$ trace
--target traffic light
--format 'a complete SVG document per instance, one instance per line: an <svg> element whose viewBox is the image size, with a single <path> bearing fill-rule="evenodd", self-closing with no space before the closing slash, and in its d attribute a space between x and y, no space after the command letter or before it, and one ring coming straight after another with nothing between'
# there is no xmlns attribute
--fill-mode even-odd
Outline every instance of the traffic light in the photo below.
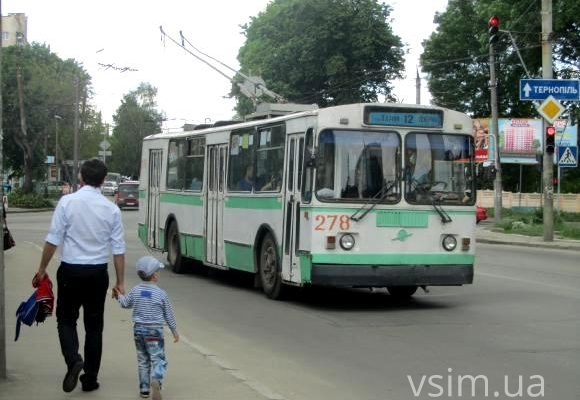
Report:
<svg viewBox="0 0 580 400"><path fill-rule="evenodd" d="M498 41L499 37L499 18L496 16L492 16L489 20L489 42L490 44L494 44Z"/></svg>
<svg viewBox="0 0 580 400"><path fill-rule="evenodd" d="M546 129L546 135L545 144L546 142L545 152L548 154L554 154L555 148L555 144L556 128L553 126L547 126Z"/></svg>

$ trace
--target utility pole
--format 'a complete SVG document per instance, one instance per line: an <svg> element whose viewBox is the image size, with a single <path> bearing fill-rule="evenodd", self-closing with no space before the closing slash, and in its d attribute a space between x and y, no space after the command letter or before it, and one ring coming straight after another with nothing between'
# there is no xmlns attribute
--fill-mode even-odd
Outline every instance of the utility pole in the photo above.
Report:
<svg viewBox="0 0 580 400"><path fill-rule="evenodd" d="M543 124L542 136L544 141L543 168L543 181L544 185L543 190L544 201L543 216L543 221L544 227L543 236L544 242L553 241L554 233L554 216L553 195L554 191L553 184L553 154L549 154L546 150L546 138L545 131L550 122L544 119ZM542 0L541 7L542 39L542 77L545 79L553 79L551 34L552 30L552 0Z"/></svg>
<svg viewBox="0 0 580 400"><path fill-rule="evenodd" d="M72 186L73 192L76 192L78 188L78 182L79 144L79 101L80 79L76 76L74 85L75 89L74 112L74 126L73 131L74 135L73 146L73 174L72 178L73 188Z"/></svg>
<svg viewBox="0 0 580 400"><path fill-rule="evenodd" d="M421 82L418 70L418 68L417 67L416 74L416 104L421 104Z"/></svg>
<svg viewBox="0 0 580 400"><path fill-rule="evenodd" d="M489 21L489 54L490 76L490 92L491 114L492 123L491 128L495 139L494 160L496 174L494 182L494 216L496 223L502 219L502 180L500 152L500 139L498 121L498 108L497 81L495 67L495 45L499 36L499 18L496 16L492 16Z"/></svg>
<svg viewBox="0 0 580 400"><path fill-rule="evenodd" d="M3 242L0 245L2 248L0 255L0 380L4 380L7 378L6 361L6 336L5 313L5 268ZM2 112L3 108L2 97L2 85L0 85L0 169L3 164L3 123L2 125L3 117ZM2 35L0 35L0 67L2 66ZM0 32L2 32L2 15L1 0L0 1ZM0 195L3 201L4 192L3 185L0 185ZM0 221L3 225L5 223L3 213L0 212ZM2 81L2 68L0 68L0 83ZM5 206L2 203L2 208Z"/></svg>
<svg viewBox="0 0 580 400"><path fill-rule="evenodd" d="M60 166L58 162L58 150L59 126L58 121L63 119L62 118L62 117L56 114L54 115L55 123L55 164L57 171L56 181L60 183Z"/></svg>

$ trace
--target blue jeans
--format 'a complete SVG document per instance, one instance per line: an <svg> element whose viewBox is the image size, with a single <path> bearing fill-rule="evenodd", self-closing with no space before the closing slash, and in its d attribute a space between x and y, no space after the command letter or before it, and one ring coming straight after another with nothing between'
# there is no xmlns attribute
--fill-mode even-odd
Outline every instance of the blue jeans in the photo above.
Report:
<svg viewBox="0 0 580 400"><path fill-rule="evenodd" d="M139 382L140 391L149 392L150 384L152 379L162 383L166 370L167 363L165 355L163 327L150 327L142 325L134 325L134 337L137 354Z"/></svg>

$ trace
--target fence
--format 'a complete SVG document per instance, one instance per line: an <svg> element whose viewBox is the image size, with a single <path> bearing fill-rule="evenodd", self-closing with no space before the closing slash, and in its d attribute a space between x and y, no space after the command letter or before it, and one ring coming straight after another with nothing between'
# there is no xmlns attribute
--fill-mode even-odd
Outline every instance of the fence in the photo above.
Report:
<svg viewBox="0 0 580 400"><path fill-rule="evenodd" d="M514 208L518 207L530 209L535 208L539 208L543 206L543 194L539 193L516 193L503 191L502 194L502 208ZM554 210L567 212L580 213L580 194L560 194L554 193ZM477 204L486 208L494 208L494 190L477 190Z"/></svg>

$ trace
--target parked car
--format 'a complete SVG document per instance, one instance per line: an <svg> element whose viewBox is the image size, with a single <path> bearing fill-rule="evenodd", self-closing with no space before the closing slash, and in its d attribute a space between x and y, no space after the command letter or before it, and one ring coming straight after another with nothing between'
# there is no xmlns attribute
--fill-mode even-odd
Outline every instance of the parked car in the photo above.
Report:
<svg viewBox="0 0 580 400"><path fill-rule="evenodd" d="M117 188L115 195L115 204L121 209L128 207L131 208L139 208L139 181L126 181L120 183Z"/></svg>
<svg viewBox="0 0 580 400"><path fill-rule="evenodd" d="M113 196L115 193L117 189L117 185L115 182L111 181L105 181L101 187L101 192L105 195Z"/></svg>
<svg viewBox="0 0 580 400"><path fill-rule="evenodd" d="M480 206L476 206L476 223L480 223L479 222L487 219L488 217L486 208Z"/></svg>

